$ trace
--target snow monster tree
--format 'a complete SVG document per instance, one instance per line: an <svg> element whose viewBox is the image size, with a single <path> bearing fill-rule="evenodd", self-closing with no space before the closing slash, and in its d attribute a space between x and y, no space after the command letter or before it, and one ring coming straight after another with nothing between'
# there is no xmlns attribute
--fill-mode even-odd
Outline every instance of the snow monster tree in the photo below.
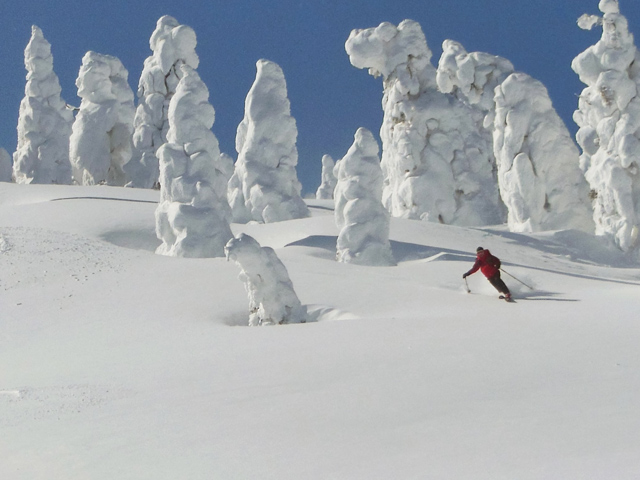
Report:
<svg viewBox="0 0 640 480"><path fill-rule="evenodd" d="M618 2L613 0L601 0L599 6L603 16L583 15L578 23L581 28L590 29L597 25L603 28L601 40L573 59L572 67L586 87L580 95L578 109L574 114L574 119L580 128L577 134L577 141L581 148L580 165L590 185L594 204L594 217L597 234L608 238L623 251L639 256L640 246L638 239L640 224L640 100L638 93L640 82L640 55L634 44L633 34L629 33L627 19L620 13Z"/></svg>
<svg viewBox="0 0 640 480"><path fill-rule="evenodd" d="M382 143L382 166L384 178L383 203L393 216L451 224L471 226L502 223L504 215L498 192L491 144L486 134L479 130L478 125L482 120L477 111L454 96L440 92L437 87L437 72L431 61L432 54L419 23L405 19L398 27L385 22L375 28L352 31L345 46L351 62L356 68L367 68L372 76L382 76L384 85L383 104L384 117L380 132Z"/></svg>
<svg viewBox="0 0 640 480"><path fill-rule="evenodd" d="M58 78L53 69L53 58L51 54L51 46L38 26L32 26L32 35L24 53L27 72L27 81L25 89L25 96L21 102L17 129L18 135L17 149L13 156L13 166L15 182L25 184L70 184L72 180L69 158L69 140L74 113L68 109L65 101L60 97L61 89Z"/></svg>
<svg viewBox="0 0 640 480"><path fill-rule="evenodd" d="M234 173L229 183L228 199L233 211L233 217L236 222L245 223L252 220L267 223L307 217L310 213L301 196L301 185L297 178L296 167L298 161L296 120L290 115L290 107L284 73L276 63L266 60L258 60L257 65L257 73L256 78L246 98L244 118L237 128L236 145L238 156Z"/></svg>
<svg viewBox="0 0 640 480"><path fill-rule="evenodd" d="M70 156L74 178L78 184L89 185L104 184L118 186L125 186L126 178L123 167L131 159L132 149L131 137L133 130L133 120L135 112L134 95L128 83L128 72L117 57L103 55L90 51L85 54L76 83L78 95L82 100L79 112L73 125L70 141Z"/></svg>
<svg viewBox="0 0 640 480"><path fill-rule="evenodd" d="M166 136L169 128L168 119L169 102L174 94L182 75L180 66L184 64L195 69L200 62L195 50L197 43L196 34L192 28L179 24L175 17L163 16L157 22L156 28L150 38L150 47L153 54L145 60L138 87L139 103L135 114L133 139L134 149L131 161L126 164L125 170L130 180L129 186L141 188L151 188L157 185L159 174L158 158L156 154L159 147L166 142Z"/></svg>
<svg viewBox="0 0 640 480"><path fill-rule="evenodd" d="M159 254L183 257L221 257L225 255L224 246L233 236L229 227L230 209L226 200L226 177L222 163L217 139L211 131L215 118L214 109L208 101L209 93L196 71L187 65L181 65L180 80L168 110L169 129L166 143L157 150L160 161L161 199L156 211L156 234L163 243L156 249Z"/></svg>
<svg viewBox="0 0 640 480"><path fill-rule="evenodd" d="M579 153L566 127L556 112L543 84L523 73L514 73L495 89L496 114L494 124L494 150L498 168L499 185L501 196L508 209L508 224L511 231L520 232L535 232L548 230L575 229L593 233L594 229L588 186L579 167Z"/></svg>
<svg viewBox="0 0 640 480"><path fill-rule="evenodd" d="M333 158L329 155L324 155L322 158L322 163L321 184L316 192L316 199L334 199L334 192L336 184L336 178L333 172L335 165Z"/></svg>
<svg viewBox="0 0 640 480"><path fill-rule="evenodd" d="M395 265L389 241L389 213L381 203L383 182L382 172L378 155L379 148L375 139L369 130L361 128L356 132L354 142L345 156L336 166L335 173L338 181L335 191L335 215L336 223L340 231L337 242L337 261L372 266L388 266Z"/></svg>
<svg viewBox="0 0 640 480"><path fill-rule="evenodd" d="M277 256L274 250L268 247L261 247L257 241L249 235L243 234L236 238L231 239L226 246L225 250L228 260L232 260L241 268L240 279L244 282L250 303L250 309L249 326L275 325L294 323L304 323L307 319L307 312L300 302L294 290L286 268Z"/></svg>

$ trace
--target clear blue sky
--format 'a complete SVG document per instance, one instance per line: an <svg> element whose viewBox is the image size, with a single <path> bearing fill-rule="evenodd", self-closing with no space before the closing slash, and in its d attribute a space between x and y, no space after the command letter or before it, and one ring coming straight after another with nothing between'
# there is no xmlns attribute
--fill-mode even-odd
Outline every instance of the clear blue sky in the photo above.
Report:
<svg viewBox="0 0 640 480"><path fill-rule="evenodd" d="M584 32L577 27L576 20L583 13L599 14L598 0L287 0L270 1L250 0L95 0L6 0L0 10L0 57L3 63L2 76L3 94L0 98L0 145L11 152L15 149L18 108L24 93L25 76L23 52L30 36L30 25L37 24L52 45L55 70L61 81L63 98L69 103L79 105L74 84L84 53L90 50L119 57L130 73L130 82L135 92L144 60L150 53L148 42L158 17L167 14L194 28L198 37L199 73L209 88L211 101L218 114L213 129L224 151L235 157L235 131L243 116L244 100L255 77L255 62L262 57L277 62L285 72L293 114L298 123L299 177L306 192L314 192L320 182L321 156L326 153L340 159L352 143L354 133L360 125L369 128L377 137L382 118L381 106L382 82L350 65L343 46L352 29L376 26L384 20L397 24L408 17L421 24L437 65L443 40L450 38L461 42L468 51L483 51L508 58L516 68L542 81L547 87L556 108L573 134L577 128L571 119L582 85L570 67L571 59L599 39L600 31ZM622 13L628 18L631 32L640 33L640 1L620 0Z"/></svg>

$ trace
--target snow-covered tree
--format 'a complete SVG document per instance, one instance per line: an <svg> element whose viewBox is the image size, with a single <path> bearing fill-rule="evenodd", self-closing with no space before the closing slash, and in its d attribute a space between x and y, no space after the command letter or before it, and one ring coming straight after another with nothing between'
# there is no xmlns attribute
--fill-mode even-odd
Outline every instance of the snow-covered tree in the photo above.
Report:
<svg viewBox="0 0 640 480"><path fill-rule="evenodd" d="M479 119L478 129L487 135L489 143L492 143L492 136L495 114L495 105L494 96L495 88L503 82L514 71L514 67L509 60L483 52L476 52L468 53L460 43L452 40L445 40L442 46L443 52L439 61L436 78L439 90L444 93L450 93L463 102L473 107L478 112L473 117Z"/></svg>
<svg viewBox="0 0 640 480"><path fill-rule="evenodd" d="M24 52L27 72L27 81L25 89L25 96L21 102L17 129L18 135L17 149L13 156L14 177L17 183L28 184L71 184L71 165L69 159L69 140L73 115L60 95L61 89L58 78L53 69L53 59L49 42L45 39L40 28L33 25L31 38Z"/></svg>
<svg viewBox="0 0 640 480"><path fill-rule="evenodd" d="M169 127L168 120L169 103L182 76L180 66L184 64L194 68L198 67L199 59L195 51L197 43L196 35L193 29L184 25L180 25L176 19L170 16L163 16L157 22L156 28L150 38L150 47L153 54L145 60L138 87L139 103L135 114L134 125L135 129L133 137L134 149L131 161L126 164L125 169L130 180L129 186L141 188L151 188L158 182L159 174L158 158L156 154L159 147L166 142L166 135Z"/></svg>
<svg viewBox="0 0 640 480"><path fill-rule="evenodd" d="M419 23L405 19L398 27L385 22L375 28L352 31L345 46L351 62L356 68L368 68L371 75L383 77L383 122L380 132L383 148L381 161L384 177L383 203L393 216L418 219L457 225L485 225L503 222L503 210L497 188L490 140L478 128L478 112L452 95L444 94L437 89L436 70L431 63L431 53Z"/></svg>
<svg viewBox="0 0 640 480"><path fill-rule="evenodd" d="M371 132L363 127L356 132L354 142L344 157L335 167L335 174L337 181L335 192L335 215L336 223L340 231L337 242L337 260L342 262L373 266L387 266L395 264L389 241L389 213L382 204L383 177L378 155L379 147Z"/></svg>
<svg viewBox="0 0 640 480"><path fill-rule="evenodd" d="M244 119L238 126L236 138L236 148L238 155L234 173L229 183L228 199L233 211L234 220L238 222L255 221L269 223L310 216L309 211L301 196L301 185L297 178L296 169L298 154L296 145L297 135L297 128L295 120L291 115L285 78L282 70L276 63L266 60L258 60L257 65L257 76L246 98Z"/></svg>
<svg viewBox="0 0 640 480"><path fill-rule="evenodd" d="M594 230L588 186L579 168L579 153L566 127L556 112L543 84L523 73L513 73L495 90L496 112L494 127L494 149L498 167L499 184L501 196L508 209L508 224L511 231L522 232L567 229L576 229L590 232Z"/></svg>
<svg viewBox="0 0 640 480"><path fill-rule="evenodd" d="M87 185L103 184L125 186L126 179L123 167L131 158L132 146L131 139L135 111L134 102L134 95L128 83L128 73L118 58L89 51L84 56L76 83L78 95L82 100L79 112L74 122L70 139L70 158L76 183Z"/></svg>
<svg viewBox="0 0 640 480"><path fill-rule="evenodd" d="M578 23L581 28L590 29L596 24L603 28L602 39L572 60L572 67L586 87L580 95L578 110L574 114L574 120L580 128L577 134L577 140L582 150L580 165L590 185L594 202L594 217L597 234L608 237L621 249L628 252L640 250L638 235L640 224L640 101L638 94L640 83L640 55L634 43L633 35L629 33L627 19L620 13L618 2L613 0L601 0L599 6L604 17L583 14Z"/></svg>
<svg viewBox="0 0 640 480"><path fill-rule="evenodd" d="M229 224L231 213L226 198L227 179L221 159L218 142L211 129L215 119L215 110L208 101L209 91L195 70L183 63L180 75L181 79L171 100L168 112L169 128L166 143L159 148L161 195L160 202L156 211L156 233L163 243L157 248L157 253L171 256L188 257L223 257L225 244L233 237Z"/></svg>
<svg viewBox="0 0 640 480"><path fill-rule="evenodd" d="M329 155L324 155L322 158L322 163L321 184L316 192L316 199L333 199L335 187L337 182L337 180L333 172L335 165L333 158Z"/></svg>
<svg viewBox="0 0 640 480"><path fill-rule="evenodd" d="M296 294L286 268L277 256L274 250L268 247L261 247L255 239L242 233L239 237L231 239L225 247L227 258L234 261L241 269L240 278L244 283L249 297L250 309L249 326L272 325L306 322L307 313Z"/></svg>
<svg viewBox="0 0 640 480"><path fill-rule="evenodd" d="M3 148L0 148L0 181L5 182L12 182L12 164L11 157L7 151Z"/></svg>

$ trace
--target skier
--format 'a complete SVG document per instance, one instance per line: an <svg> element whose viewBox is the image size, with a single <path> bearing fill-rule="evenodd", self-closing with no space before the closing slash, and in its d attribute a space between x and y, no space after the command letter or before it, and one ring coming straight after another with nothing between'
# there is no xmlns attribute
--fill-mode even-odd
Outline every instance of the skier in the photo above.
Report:
<svg viewBox="0 0 640 480"><path fill-rule="evenodd" d="M494 287L501 293L502 293L507 301L511 301L511 294L508 288L502 279L501 280L500 269L501 263L499 259L491 254L489 250L479 246L476 251L477 253L477 258L471 270L463 274L463 279L474 273L479 269Z"/></svg>

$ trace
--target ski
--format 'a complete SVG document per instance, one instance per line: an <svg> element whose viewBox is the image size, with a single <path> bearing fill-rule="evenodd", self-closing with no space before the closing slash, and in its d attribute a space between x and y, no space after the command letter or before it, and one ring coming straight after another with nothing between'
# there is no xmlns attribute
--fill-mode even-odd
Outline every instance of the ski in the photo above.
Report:
<svg viewBox="0 0 640 480"><path fill-rule="evenodd" d="M507 298L506 296L502 295L501 294L498 298L507 301L505 302L515 303L515 299L514 301L513 298Z"/></svg>

